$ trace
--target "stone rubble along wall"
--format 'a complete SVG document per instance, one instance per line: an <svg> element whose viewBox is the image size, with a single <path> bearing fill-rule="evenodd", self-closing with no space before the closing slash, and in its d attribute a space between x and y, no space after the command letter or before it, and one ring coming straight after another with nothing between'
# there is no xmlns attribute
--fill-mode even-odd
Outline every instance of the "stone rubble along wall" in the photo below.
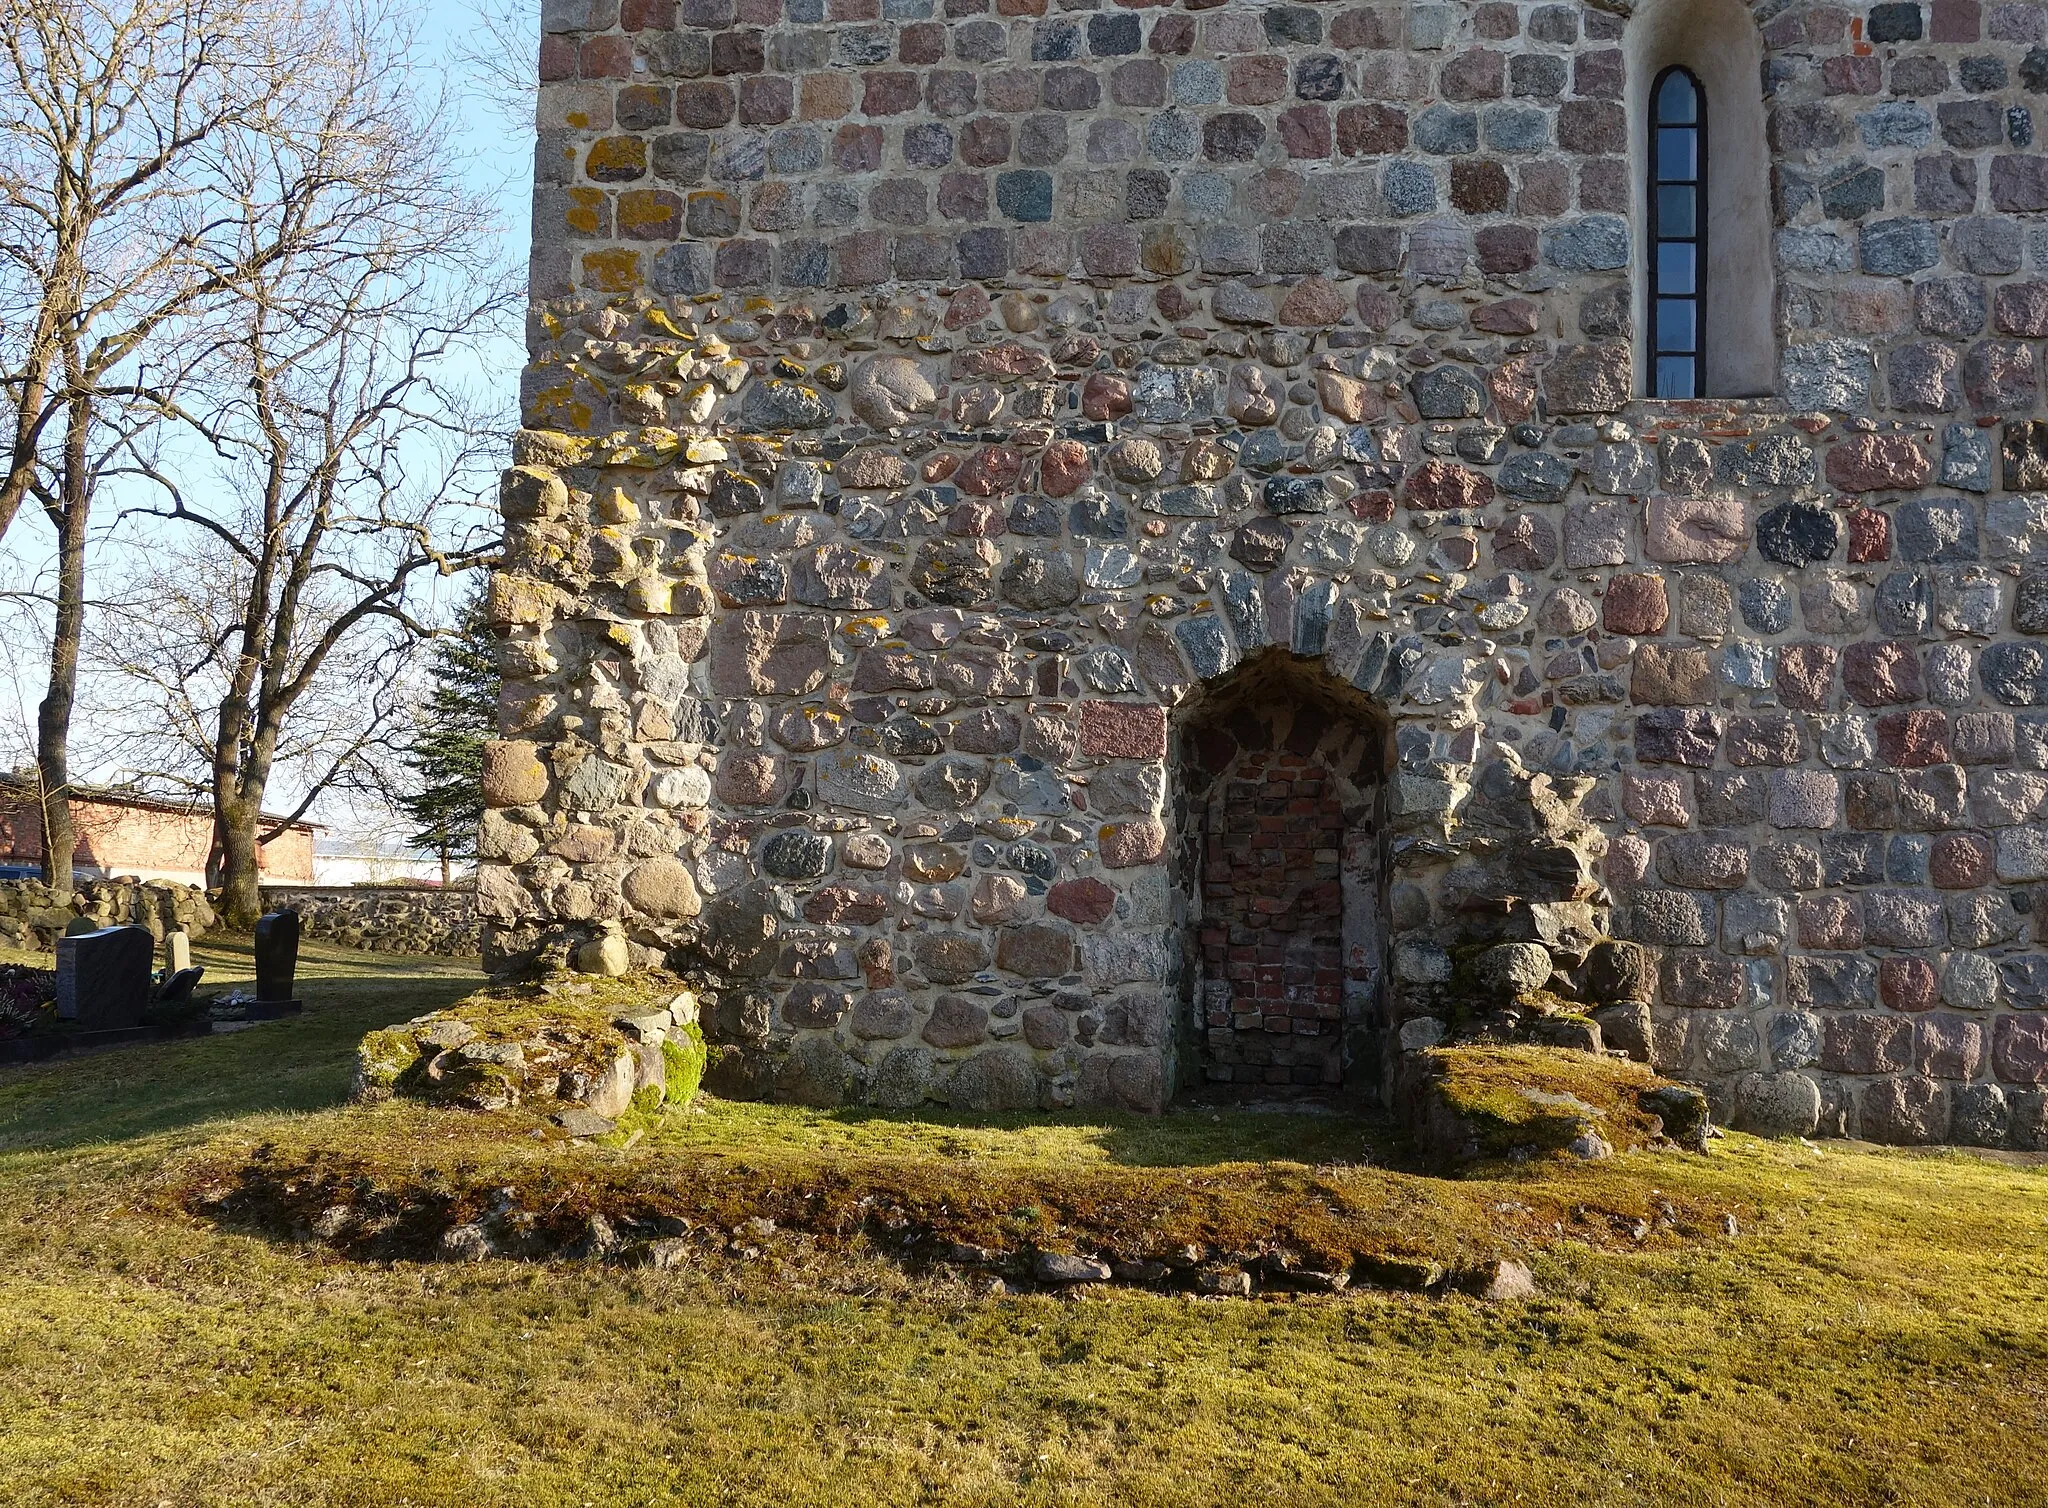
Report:
<svg viewBox="0 0 2048 1508"><path fill-rule="evenodd" d="M196 939L218 922L203 890L168 882L107 880L80 880L69 897L52 891L38 880L0 882L0 945L47 951L70 923L82 917L104 927L133 924L146 925L159 944L167 931L183 929Z"/></svg>
<svg viewBox="0 0 2048 1508"><path fill-rule="evenodd" d="M826 1101L1157 1105L1180 1068L1150 1025L1183 987L1187 880L1164 862L1173 710L1255 648L1281 644L1377 701L1394 727L1391 1025L1440 1007L1455 949L1493 937L1522 887L1537 942L1576 952L1607 928L1658 949L1655 1060L1712 1088L1718 1111L1755 1128L2032 1146L2043 1138L2048 1055L2048 819L2048 427L2036 417L2048 307L2048 158L2032 149L2048 73L2043 7L2016 3L1762 4L1781 350L1776 402L1632 402L1631 193L1622 11L1559 4L1110 6L1074 14L1024 0L554 0L546 7L526 425L504 486L505 741L492 752L479 903L500 965L573 958L609 971L664 959L709 981L708 1022L755 1088ZM1021 1018L1044 1005L1097 1021L1093 1043L1032 1048Z"/></svg>
<svg viewBox="0 0 2048 1508"><path fill-rule="evenodd" d="M333 941L375 952L473 957L481 953L482 939L474 888L467 886L383 886L309 887L264 885L262 891L266 909L287 907L299 911L303 935Z"/></svg>

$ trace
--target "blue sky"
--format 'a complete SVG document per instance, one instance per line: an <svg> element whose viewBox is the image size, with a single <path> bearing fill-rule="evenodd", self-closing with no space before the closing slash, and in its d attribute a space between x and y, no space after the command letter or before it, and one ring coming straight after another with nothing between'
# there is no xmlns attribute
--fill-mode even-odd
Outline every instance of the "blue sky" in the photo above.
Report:
<svg viewBox="0 0 2048 1508"><path fill-rule="evenodd" d="M480 24L478 5L427 0L418 8L418 85L424 94L447 91L450 144L472 189L496 205L508 255L523 263L528 245L533 143L529 104L502 99L484 70L468 65L465 56L492 48L491 29ZM21 615L26 610L0 606L0 768L9 768L31 755L35 710L47 674L36 641L40 636ZM54 546L53 532L37 510L27 509L0 548L0 590L46 585ZM455 375L512 403L524 353L516 328ZM526 56L514 59L509 46L498 49L498 63L529 76L538 46L538 0L482 0L509 15L525 12L516 23ZM91 685L82 686L75 743L89 747L94 710ZM121 551L135 548L116 539L103 545L97 564L105 577L119 571ZM343 827L369 822L374 814L337 809L315 813ZM127 773L116 767L77 769L79 779L120 779ZM299 795L282 786L274 790L271 806L296 804ZM110 522L118 508L103 504L95 510L98 522Z"/></svg>

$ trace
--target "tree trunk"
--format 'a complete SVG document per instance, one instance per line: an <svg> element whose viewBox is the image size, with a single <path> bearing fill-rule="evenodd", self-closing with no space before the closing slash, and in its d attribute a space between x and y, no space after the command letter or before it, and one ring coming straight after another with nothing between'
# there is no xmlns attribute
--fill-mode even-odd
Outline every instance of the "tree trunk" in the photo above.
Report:
<svg viewBox="0 0 2048 1508"><path fill-rule="evenodd" d="M59 508L52 510L60 544L57 595L47 692L39 707L37 761L43 824L45 881L55 890L67 894L73 889L77 835L70 811L69 736L74 708L85 605L86 550L89 509L87 442L91 419L90 400L76 397L68 405Z"/></svg>
<svg viewBox="0 0 2048 1508"><path fill-rule="evenodd" d="M445 890L451 882L451 863L449 845L445 841L441 844L439 853L440 883Z"/></svg>
<svg viewBox="0 0 2048 1508"><path fill-rule="evenodd" d="M263 910L260 888L257 833L260 813L256 803L216 790L216 839L220 853L220 894L214 905L227 927L237 931L252 931Z"/></svg>

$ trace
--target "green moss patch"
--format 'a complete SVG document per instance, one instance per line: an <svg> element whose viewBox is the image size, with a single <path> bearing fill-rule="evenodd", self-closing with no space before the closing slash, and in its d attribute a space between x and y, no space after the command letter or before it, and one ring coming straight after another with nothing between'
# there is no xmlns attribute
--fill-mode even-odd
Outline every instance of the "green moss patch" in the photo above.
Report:
<svg viewBox="0 0 2048 1508"><path fill-rule="evenodd" d="M1443 1047L1423 1052L1412 1112L1431 1157L1439 1161L1459 1162L1563 1153L1590 1134L1611 1149L1648 1146L1664 1136L1670 1108L1660 1115L1659 1096L1678 1095L1690 1104L1693 1094L1635 1061L1600 1054L1525 1045Z"/></svg>
<svg viewBox="0 0 2048 1508"><path fill-rule="evenodd" d="M636 1117L626 1132L645 1131L663 1103L686 1104L702 1080L703 1038L693 1022L673 1029L666 1013L670 1003L686 993L681 982L666 975L640 975L622 979L588 981L572 977L531 986L480 990L447 1008L366 1034L358 1047L355 1097L369 1101L397 1095L477 1110L506 1110L527 1103L546 1112L559 1091L570 1103L582 1103L563 1086L603 1084L636 1058L642 1034L619 1023L653 1015L661 1022L662 1082L640 1087L632 1103L612 1106L605 1112L615 1120Z"/></svg>

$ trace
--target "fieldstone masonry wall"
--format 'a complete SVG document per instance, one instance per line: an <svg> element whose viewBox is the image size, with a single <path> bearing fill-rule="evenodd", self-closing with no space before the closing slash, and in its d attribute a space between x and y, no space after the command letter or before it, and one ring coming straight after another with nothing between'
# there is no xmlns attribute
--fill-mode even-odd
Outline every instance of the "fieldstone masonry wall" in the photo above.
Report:
<svg viewBox="0 0 2048 1508"><path fill-rule="evenodd" d="M480 931L473 889L460 883L447 886L368 885L340 887L262 886L266 909L289 907L300 914L303 934L377 952L468 957L479 953Z"/></svg>
<svg viewBox="0 0 2048 1508"><path fill-rule="evenodd" d="M1204 1071L1203 886L1190 869L1187 735L1211 685L1263 651L1365 701L1389 730L1381 981L1366 1036L1459 1020L1461 980L1617 1009L1655 998L1648 1045L1659 1065L1708 1085L1722 1114L1763 1129L2036 1146L2048 1135L2048 650L2048 428L2039 411L2048 321L2048 163L2033 139L2048 86L2048 18L2036 3L1759 4L1776 275L1775 397L1682 403L1640 400L1631 255L1641 235L1624 45L1648 4L1054 4L1025 0L547 0L526 427L504 486L505 741L492 752L480 902L501 965L554 956L606 971L662 960L699 973L732 1084L811 1100L1153 1106Z"/></svg>

